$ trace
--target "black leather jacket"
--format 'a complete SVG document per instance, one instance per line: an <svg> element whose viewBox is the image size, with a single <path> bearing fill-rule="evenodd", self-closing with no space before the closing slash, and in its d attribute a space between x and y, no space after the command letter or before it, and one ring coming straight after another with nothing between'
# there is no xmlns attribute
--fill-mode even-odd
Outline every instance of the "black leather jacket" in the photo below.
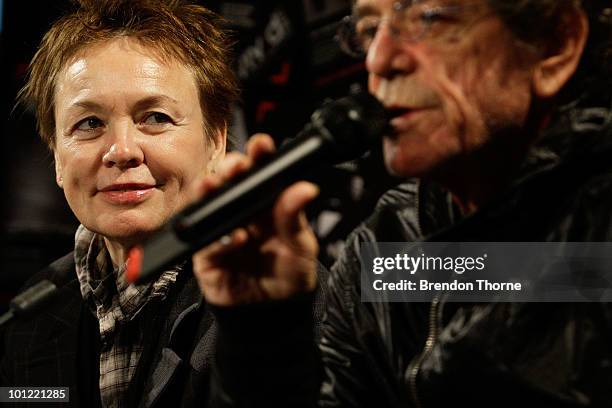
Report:
<svg viewBox="0 0 612 408"><path fill-rule="evenodd" d="M362 243L424 240L443 241L612 241L612 115L607 108L575 109L566 110L527 156L512 185L496 200L469 217L462 218L447 194L431 183L412 181L401 185L384 195L373 216L349 236L345 251L332 269L327 297L327 314L323 324L319 359L306 348L293 347L292 351L308 357L269 370L261 360L250 385L251 393L232 376L230 366L217 373L215 388L220 406L417 407L518 407L608 407L612 406L612 306L603 303L495 304L448 304L438 299L430 304L400 303L362 303L360 299L360 247ZM254 339L269 346L266 359L271 359L281 346L282 331L272 337ZM284 324L294 333L299 330L289 316L275 315L278 325ZM303 372L299 384L283 382L282 378L298 378L293 372ZM320 362L323 374L316 376L311 359ZM223 364L225 351L219 350L218 365ZM319 383L321 394L312 396Z"/></svg>

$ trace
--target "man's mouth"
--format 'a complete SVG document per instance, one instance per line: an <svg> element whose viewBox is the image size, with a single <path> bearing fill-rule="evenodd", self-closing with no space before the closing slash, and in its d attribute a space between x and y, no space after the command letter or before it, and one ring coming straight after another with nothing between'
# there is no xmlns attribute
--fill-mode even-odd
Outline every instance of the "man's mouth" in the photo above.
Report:
<svg viewBox="0 0 612 408"><path fill-rule="evenodd" d="M387 116L392 133L389 137L393 137L398 134L409 130L412 128L414 120L417 116L430 109L425 107L399 107L395 106L386 108Z"/></svg>
<svg viewBox="0 0 612 408"><path fill-rule="evenodd" d="M388 119L391 120L396 117L402 116L403 115L409 112L414 109L403 107L393 107L391 108L387 108L386 110Z"/></svg>

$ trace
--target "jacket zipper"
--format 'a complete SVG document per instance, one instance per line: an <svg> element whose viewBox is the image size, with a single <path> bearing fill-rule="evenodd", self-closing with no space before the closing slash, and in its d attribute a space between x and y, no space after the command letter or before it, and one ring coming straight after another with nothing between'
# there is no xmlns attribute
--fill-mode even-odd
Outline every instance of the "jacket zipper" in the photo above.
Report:
<svg viewBox="0 0 612 408"><path fill-rule="evenodd" d="M416 196L415 205L416 225L417 233L420 238L420 239L424 239L420 221L420 203L421 189L422 187L420 179L416 181L416 191L417 189Z"/></svg>
<svg viewBox="0 0 612 408"><path fill-rule="evenodd" d="M418 395L416 380L422 363L433 347L434 342L437 336L437 310L439 301L439 297L437 295L432 301L429 314L429 329L428 334L423 351L412 359L408 369L408 380L410 395L416 408L423 408L423 406ZM422 185L420 180L417 180L417 191L415 203L415 209L417 233L422 239L423 237L422 229L420 223L420 199Z"/></svg>
<svg viewBox="0 0 612 408"><path fill-rule="evenodd" d="M425 359L431 352L438 336L439 330L438 324L439 320L440 295L436 295L432 301L429 313L429 331L423 351L413 359L409 365L408 374L408 379L410 394L416 408L424 408L418 394L417 383L417 378L421 365Z"/></svg>

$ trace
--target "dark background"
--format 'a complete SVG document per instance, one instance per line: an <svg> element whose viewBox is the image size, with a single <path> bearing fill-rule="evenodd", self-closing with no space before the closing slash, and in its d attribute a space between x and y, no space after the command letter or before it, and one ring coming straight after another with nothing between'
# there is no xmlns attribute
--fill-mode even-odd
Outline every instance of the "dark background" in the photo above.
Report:
<svg viewBox="0 0 612 408"><path fill-rule="evenodd" d="M297 133L306 122L314 109L325 99L343 96L354 83L366 84L363 62L342 55L334 40L337 22L350 11L350 0L309 0L211 1L201 0L200 3L222 14L229 22L236 38L235 68L242 88L242 103L236 107L232 135L239 148L251 133L262 131L272 134L278 142ZM51 154L38 138L32 113L13 108L15 97L23 82L29 62L42 36L56 18L71 5L68 0L0 0L2 11L2 31L0 35L1 74L2 86L1 96L2 178L0 232L0 312L27 278L54 259L72 250L74 232L78 224L69 209L61 191L55 184ZM370 156L340 168L330 169L321 199L309 209L313 225L322 243L321 260L329 265L341 245L341 240L363 216L369 213L377 198L392 182L385 174L378 159L380 152L373 152Z"/></svg>

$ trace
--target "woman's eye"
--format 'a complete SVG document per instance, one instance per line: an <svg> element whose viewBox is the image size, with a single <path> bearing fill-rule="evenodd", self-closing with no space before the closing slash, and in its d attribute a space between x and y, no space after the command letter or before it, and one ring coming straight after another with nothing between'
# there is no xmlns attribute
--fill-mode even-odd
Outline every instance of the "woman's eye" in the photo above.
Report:
<svg viewBox="0 0 612 408"><path fill-rule="evenodd" d="M172 123L172 119L167 115L159 112L154 112L149 114L148 114L143 121L144 124L149 125L159 125L163 124Z"/></svg>
<svg viewBox="0 0 612 408"><path fill-rule="evenodd" d="M89 117L82 120L75 125L75 130L84 131L92 131L97 129L103 126L104 124L101 120L95 117Z"/></svg>

